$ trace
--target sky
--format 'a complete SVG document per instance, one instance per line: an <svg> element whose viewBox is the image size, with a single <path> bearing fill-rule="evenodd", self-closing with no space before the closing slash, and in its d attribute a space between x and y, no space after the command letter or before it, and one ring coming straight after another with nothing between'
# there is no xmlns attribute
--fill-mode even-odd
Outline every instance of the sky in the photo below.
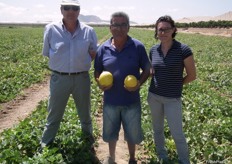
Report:
<svg viewBox="0 0 232 164"><path fill-rule="evenodd" d="M95 15L99 17L103 20L109 20L112 13L118 11L122 11L126 12L129 16L131 21L135 22L139 24L151 24L155 22L160 16L165 15L169 15L175 20L177 20L185 17L208 16L217 16L223 14L227 12L232 11L232 0L79 0L81 5L81 9L80 14L85 15ZM41 23L61 20L62 16L60 12L60 4L61 0L0 0L0 22L34 23Z"/></svg>

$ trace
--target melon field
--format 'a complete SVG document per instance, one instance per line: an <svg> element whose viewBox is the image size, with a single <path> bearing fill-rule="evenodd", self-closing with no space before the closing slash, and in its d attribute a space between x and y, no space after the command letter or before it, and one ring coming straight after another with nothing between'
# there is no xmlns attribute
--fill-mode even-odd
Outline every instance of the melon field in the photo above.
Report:
<svg viewBox="0 0 232 164"><path fill-rule="evenodd" d="M190 46L193 50L197 69L197 80L188 85L184 86L183 95L183 123L185 133L189 147L191 163L232 163L232 68L232 38L216 36L206 36L198 34L177 33L176 39ZM47 101L41 101L34 112L28 117L17 125L0 133L0 163L7 164L16 164L21 163L25 164L70 163L98 163L95 156L89 150L89 146L86 142L86 138L82 135L80 125L73 99L70 97L62 123L53 145L49 148L45 148L41 154L39 151L39 143L46 120L47 110ZM41 55L43 38L43 27L0 27L0 103L8 102L21 94L23 89L29 87L33 84L43 81L50 73L47 65L48 59ZM153 133L151 125L151 118L147 100L148 87L151 79L150 79L141 87L142 113L142 125L145 137L138 150L136 156L138 160L145 164L154 164L158 163L158 159L155 153L155 147L153 139ZM94 129L94 135L96 139L101 137L100 128L96 120L102 109L102 93L93 78L93 66L90 71L92 80L92 92L91 96L92 110L92 114ZM148 53L152 45L158 43L154 38L154 30L131 28L129 35L143 42ZM171 163L177 163L178 159L175 146L166 122L165 127L166 145ZM94 27L100 43L108 39L111 35L107 27Z"/></svg>

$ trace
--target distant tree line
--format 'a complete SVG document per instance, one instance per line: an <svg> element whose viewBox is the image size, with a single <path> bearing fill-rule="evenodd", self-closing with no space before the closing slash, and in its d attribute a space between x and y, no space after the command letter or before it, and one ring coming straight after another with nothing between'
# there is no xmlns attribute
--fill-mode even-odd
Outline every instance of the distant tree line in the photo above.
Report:
<svg viewBox="0 0 232 164"><path fill-rule="evenodd" d="M184 23L180 23L176 22L177 29L178 28L187 28L191 27L196 28L231 28L232 26L232 21L226 21L222 20L216 21L211 20L209 21L202 21L198 22ZM155 24L150 24L152 25L133 25L133 27L148 28L154 28L155 26Z"/></svg>
<svg viewBox="0 0 232 164"><path fill-rule="evenodd" d="M177 27L182 28L192 27L203 28L228 28L232 27L232 21L224 21L222 20L216 21L211 20L206 22L204 21L197 22L185 23L176 23Z"/></svg>

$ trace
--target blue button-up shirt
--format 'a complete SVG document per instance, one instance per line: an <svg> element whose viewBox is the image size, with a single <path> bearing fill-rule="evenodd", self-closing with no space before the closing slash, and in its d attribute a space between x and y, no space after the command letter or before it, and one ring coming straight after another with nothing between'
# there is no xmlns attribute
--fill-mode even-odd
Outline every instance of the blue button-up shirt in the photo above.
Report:
<svg viewBox="0 0 232 164"><path fill-rule="evenodd" d="M43 49L42 54L45 56L49 57L49 68L56 71L69 73L76 72L81 72L90 70L92 60L89 52L90 50L97 51L97 37L95 32L93 28L78 21L77 20L78 25L77 29L73 34L68 31L64 26L63 22L59 22L51 23L45 26L44 37Z"/></svg>

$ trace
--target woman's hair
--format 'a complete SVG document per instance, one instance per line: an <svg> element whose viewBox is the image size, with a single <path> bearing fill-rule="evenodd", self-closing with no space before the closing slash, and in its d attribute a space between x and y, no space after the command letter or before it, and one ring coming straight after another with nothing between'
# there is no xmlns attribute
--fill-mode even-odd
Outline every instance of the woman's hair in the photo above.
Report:
<svg viewBox="0 0 232 164"><path fill-rule="evenodd" d="M157 34L158 29L157 28L159 23L162 22L166 22L170 24L172 28L175 28L175 30L173 34L172 33L172 38L176 38L175 37L177 33L177 31L174 20L170 17L172 16L167 15L163 15L165 16L161 16L156 22L155 27L155 36L154 34L155 39L158 39Z"/></svg>
<svg viewBox="0 0 232 164"><path fill-rule="evenodd" d="M119 11L121 12L116 12L111 15L110 24L112 24L112 19L116 17L122 17L126 18L126 20L129 27L130 25L129 17L126 13Z"/></svg>

